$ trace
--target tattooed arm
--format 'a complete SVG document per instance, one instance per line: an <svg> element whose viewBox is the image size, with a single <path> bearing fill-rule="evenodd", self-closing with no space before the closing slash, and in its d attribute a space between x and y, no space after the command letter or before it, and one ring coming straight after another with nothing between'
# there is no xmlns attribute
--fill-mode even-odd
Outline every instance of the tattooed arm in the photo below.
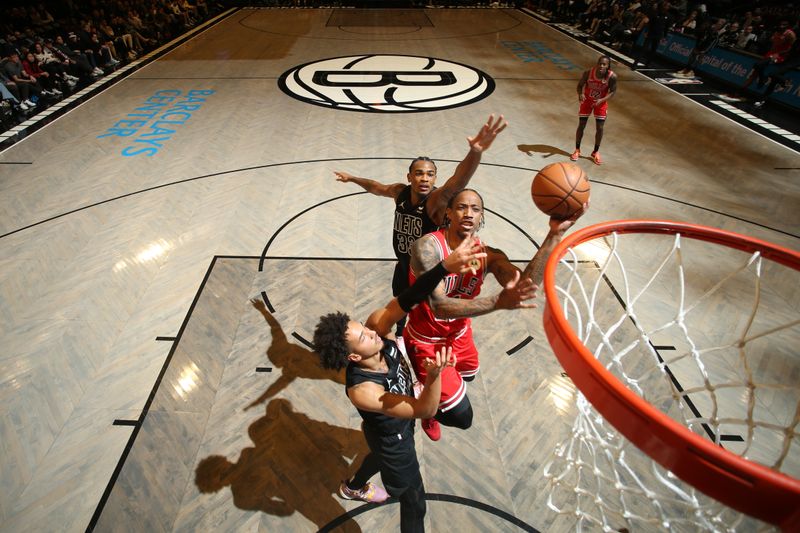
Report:
<svg viewBox="0 0 800 533"><path fill-rule="evenodd" d="M500 309L530 308L536 306L525 302L534 297L535 291L530 280L523 279L521 282L518 270L516 276L505 284L503 290L492 296L480 297L469 300L465 299L451 298L447 296L444 282L440 282L429 297L430 306L437 318L443 319L462 318L478 316ZM411 270L418 276L436 266L442 260L435 242L435 237L429 234L417 240L411 250ZM488 251L487 262L492 261L492 252Z"/></svg>
<svg viewBox="0 0 800 533"><path fill-rule="evenodd" d="M550 229L547 236L538 250L526 267L523 273L524 277L528 278L537 286L542 283L544 267L552 251L560 242L567 230L588 210L589 205L587 202L583 207L570 218L566 220L562 220L551 218L549 222Z"/></svg>

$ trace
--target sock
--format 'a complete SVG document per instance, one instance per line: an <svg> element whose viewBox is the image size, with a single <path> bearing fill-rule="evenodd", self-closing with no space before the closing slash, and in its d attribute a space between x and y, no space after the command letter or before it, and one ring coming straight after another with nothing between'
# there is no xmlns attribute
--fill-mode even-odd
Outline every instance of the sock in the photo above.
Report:
<svg viewBox="0 0 800 533"><path fill-rule="evenodd" d="M599 150L599 145L595 145L594 148L593 152L598 152Z"/></svg>

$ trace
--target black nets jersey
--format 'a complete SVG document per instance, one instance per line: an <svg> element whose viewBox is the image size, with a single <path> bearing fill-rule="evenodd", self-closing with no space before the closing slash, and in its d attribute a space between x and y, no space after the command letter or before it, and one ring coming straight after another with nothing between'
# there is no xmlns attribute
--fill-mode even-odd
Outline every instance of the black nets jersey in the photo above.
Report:
<svg viewBox="0 0 800 533"><path fill-rule="evenodd" d="M364 369L350 362L346 368L346 389L364 382L369 381L382 386L386 391L400 395L413 396L413 382L411 372L405 360L394 341L384 339L384 345L382 349L382 354L388 366L388 373L372 372ZM403 419L389 416L384 414L357 409L365 423L380 434L385 435L391 435L402 433L406 425L415 423L413 419Z"/></svg>
<svg viewBox="0 0 800 533"><path fill-rule="evenodd" d="M409 261L411 247L416 240L422 236L439 228L429 216L425 205L430 195L426 196L417 206L411 204L411 186L407 185L395 200L396 206L394 215L393 238L393 246L395 254L399 261L407 265Z"/></svg>

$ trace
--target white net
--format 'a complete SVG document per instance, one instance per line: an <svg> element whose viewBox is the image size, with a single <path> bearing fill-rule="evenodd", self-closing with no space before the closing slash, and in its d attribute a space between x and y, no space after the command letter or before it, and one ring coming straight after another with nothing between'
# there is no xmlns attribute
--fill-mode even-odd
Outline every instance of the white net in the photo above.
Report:
<svg viewBox="0 0 800 533"><path fill-rule="evenodd" d="M797 438L800 415L800 311L800 276L794 270L752 254L675 235L613 234L571 248L560 262L556 277L559 304L574 331L601 364L636 394L694 432L740 456L796 478L800 476L800 443ZM550 483L549 507L559 513L576 516L578 529L601 527L604 531L633 530L759 530L771 527L712 500L658 465L621 435L578 393L576 418L570 436L559 444L544 471Z"/></svg>

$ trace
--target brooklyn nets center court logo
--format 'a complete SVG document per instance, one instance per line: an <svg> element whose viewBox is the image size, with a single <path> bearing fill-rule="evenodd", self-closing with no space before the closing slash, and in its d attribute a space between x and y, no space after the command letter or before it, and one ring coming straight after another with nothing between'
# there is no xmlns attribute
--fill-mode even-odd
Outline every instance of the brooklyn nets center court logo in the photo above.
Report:
<svg viewBox="0 0 800 533"><path fill-rule="evenodd" d="M401 113L434 111L463 106L480 100L491 94L495 87L494 80L483 72L465 65L436 58L398 55L360 55L320 60L293 68L282 75L278 82L281 89L291 97L315 105L350 111L388 113Z"/></svg>

